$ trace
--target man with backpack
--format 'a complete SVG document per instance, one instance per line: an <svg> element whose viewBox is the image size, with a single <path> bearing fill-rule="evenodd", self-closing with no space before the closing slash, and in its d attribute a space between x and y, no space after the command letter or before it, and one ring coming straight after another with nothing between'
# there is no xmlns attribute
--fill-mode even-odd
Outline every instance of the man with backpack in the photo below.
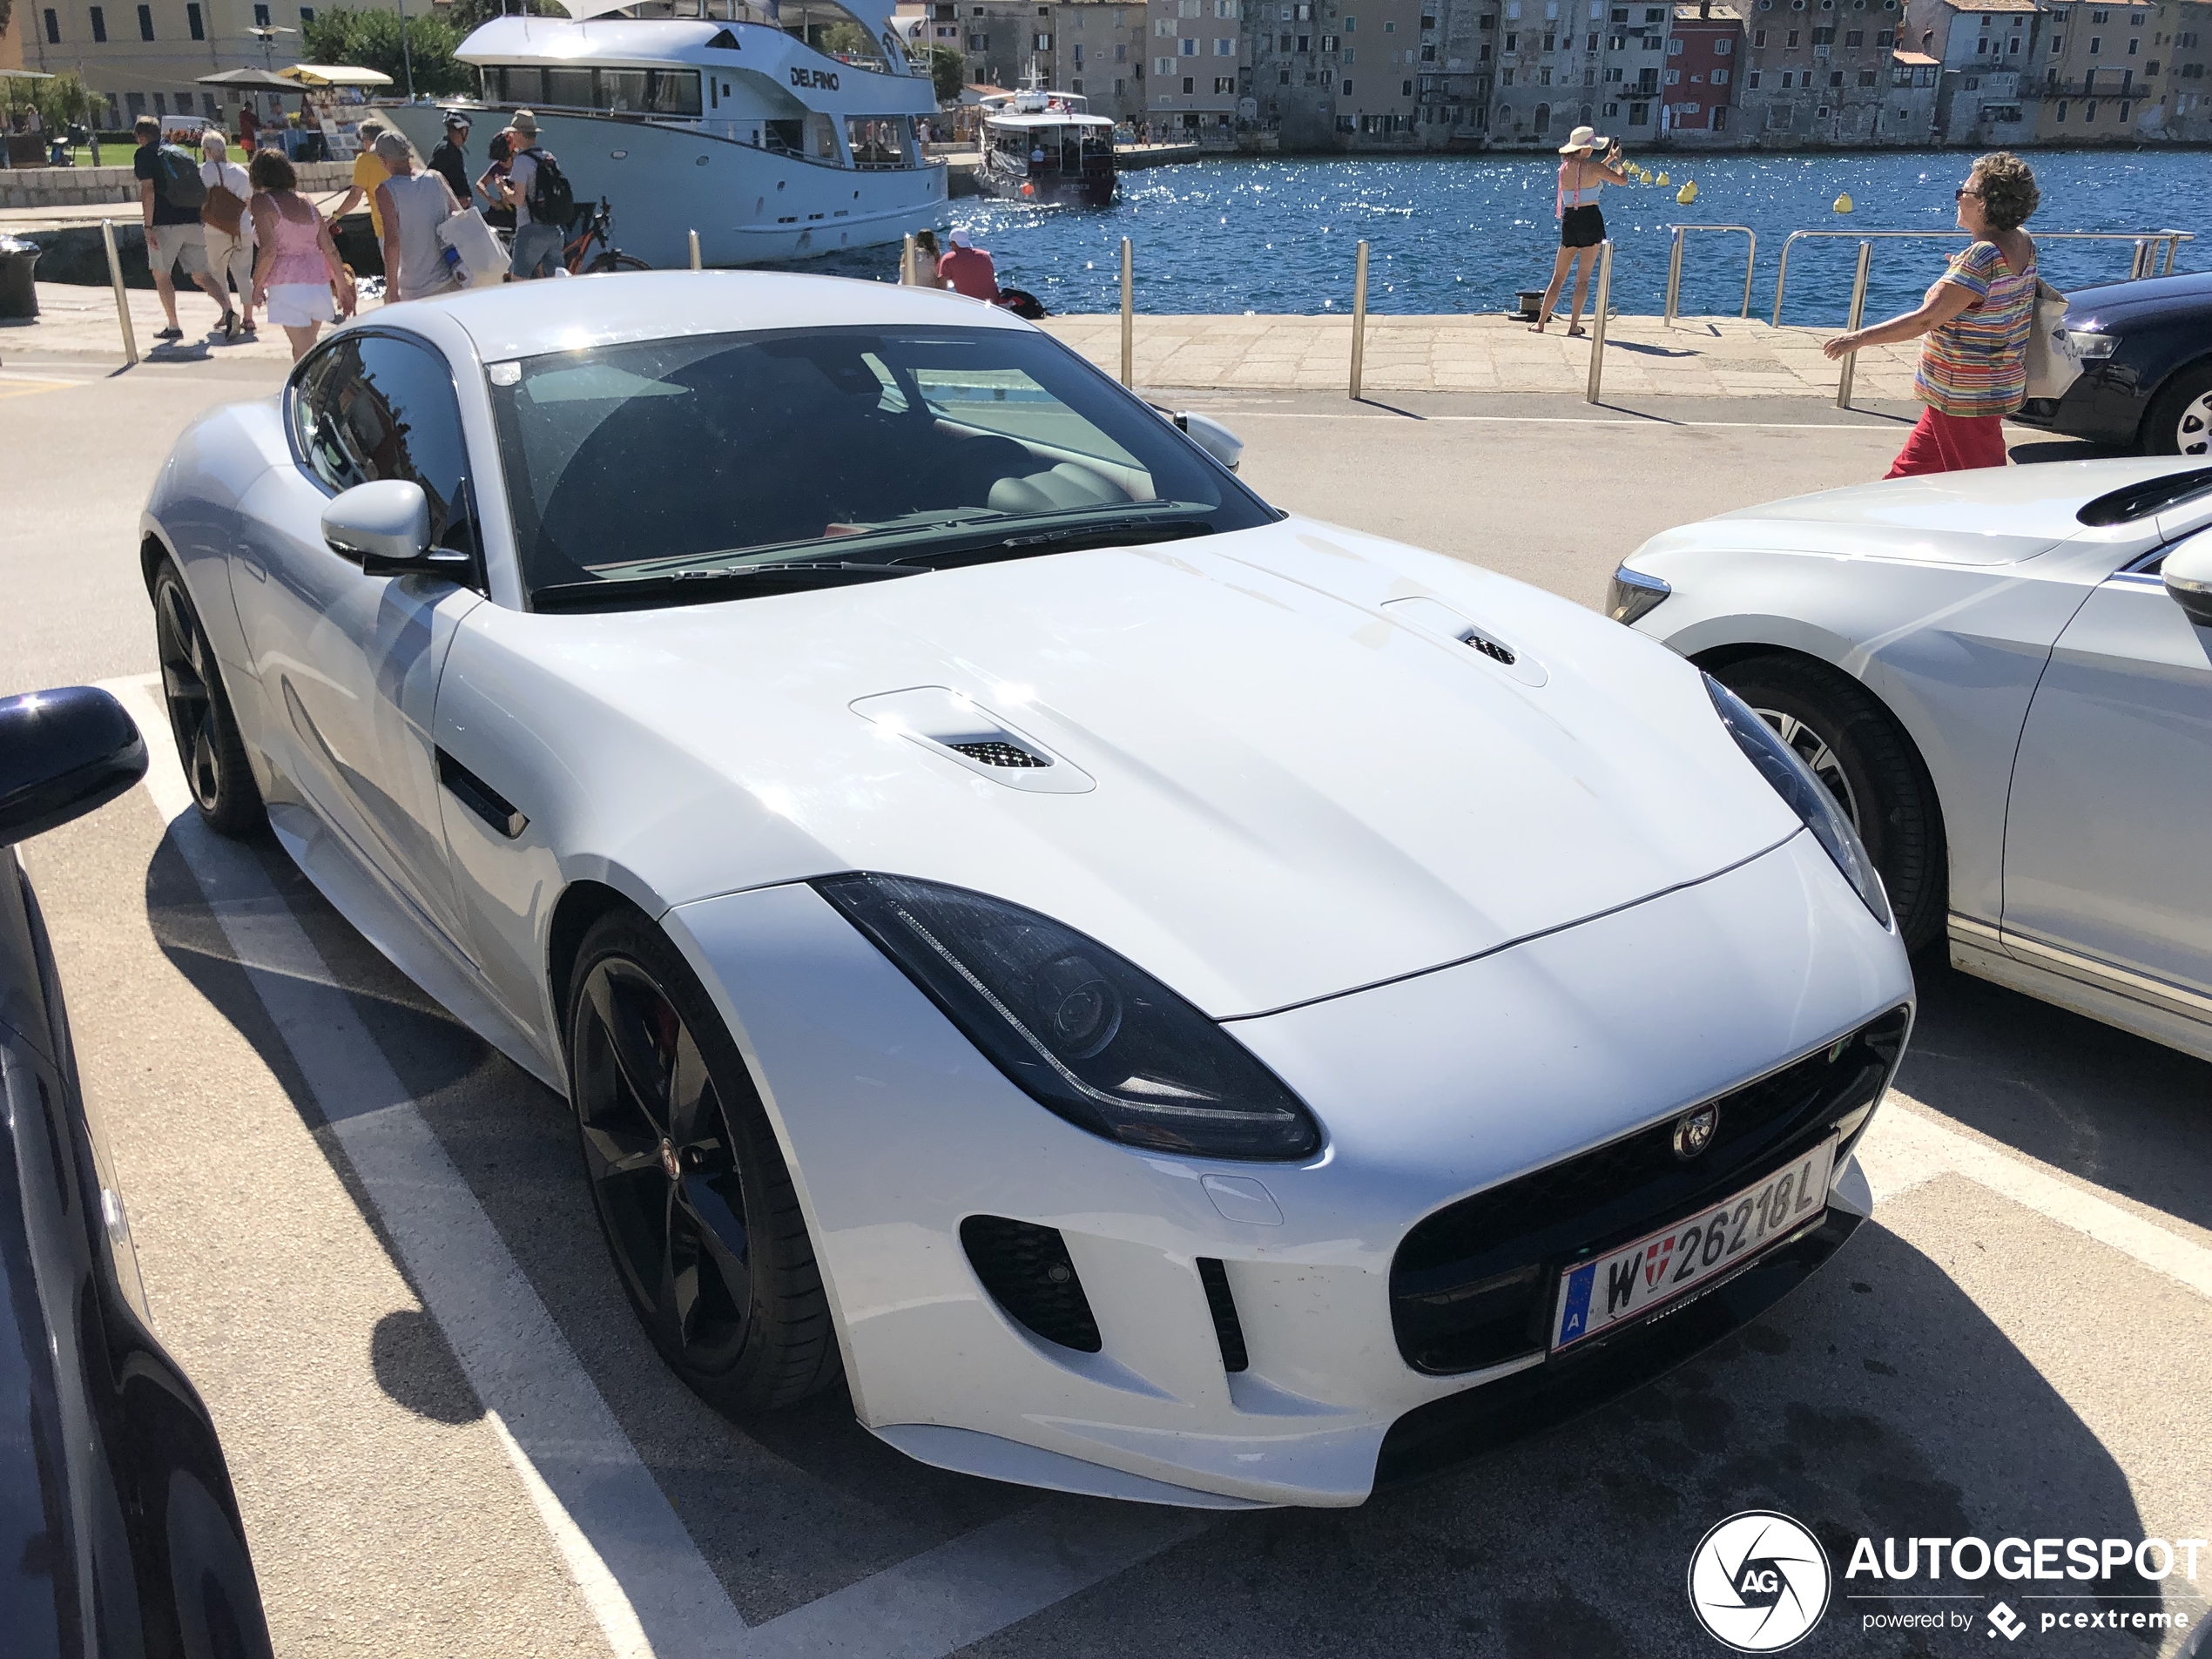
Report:
<svg viewBox="0 0 2212 1659"><path fill-rule="evenodd" d="M224 333L233 332L235 316L226 291L208 271L201 217L207 193L199 160L178 146L162 144L160 120L152 116L139 118L132 129L138 143L133 169L138 185L148 261L168 326L155 336L163 342L182 340L171 271L179 266L221 306Z"/></svg>
<svg viewBox="0 0 2212 1659"><path fill-rule="evenodd" d="M516 110L509 127L516 136L509 174L502 183L502 200L514 209L516 219L509 275L516 280L527 280L561 273L565 236L574 210L573 192L553 156L537 145L538 127L533 111Z"/></svg>

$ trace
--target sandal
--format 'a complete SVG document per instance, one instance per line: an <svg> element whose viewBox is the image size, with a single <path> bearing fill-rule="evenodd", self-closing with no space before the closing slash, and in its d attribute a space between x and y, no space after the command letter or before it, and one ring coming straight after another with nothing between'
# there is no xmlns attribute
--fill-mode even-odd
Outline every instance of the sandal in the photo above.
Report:
<svg viewBox="0 0 2212 1659"><path fill-rule="evenodd" d="M1580 324L1572 324L1567 331L1568 337L1587 336L1588 330Z"/></svg>

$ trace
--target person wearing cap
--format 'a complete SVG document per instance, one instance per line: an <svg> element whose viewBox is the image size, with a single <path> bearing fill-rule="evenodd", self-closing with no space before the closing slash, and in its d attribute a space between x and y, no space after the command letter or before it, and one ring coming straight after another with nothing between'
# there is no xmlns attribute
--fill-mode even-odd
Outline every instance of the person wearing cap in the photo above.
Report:
<svg viewBox="0 0 2212 1659"><path fill-rule="evenodd" d="M968 233L956 229L949 236L950 246L937 263L937 274L943 285L963 295L988 302L996 302L1000 296L994 262L988 251L974 246Z"/></svg>
<svg viewBox="0 0 2212 1659"><path fill-rule="evenodd" d="M471 199L465 146L472 127L467 114L454 111L446 117L443 138L435 146L428 159L428 168L444 178L457 202L467 204Z"/></svg>
<svg viewBox="0 0 2212 1659"><path fill-rule="evenodd" d="M353 165L348 191L329 219L334 225L341 221L367 197L372 219L372 233L381 245L383 238L383 227L375 202L375 192L389 172L374 150L377 138L388 130L382 122L373 116L361 119L355 132L361 148Z"/></svg>
<svg viewBox="0 0 2212 1659"><path fill-rule="evenodd" d="M503 204L514 211L515 226L509 275L517 280L551 275L561 267L564 226L534 223L529 205L539 156L538 125L533 111L523 109L515 111L509 129L515 135L509 174L501 183Z"/></svg>
<svg viewBox="0 0 2212 1659"><path fill-rule="evenodd" d="M387 168L388 176L374 194L385 233L381 243L386 278L386 303L418 300L459 290L459 285L444 259L436 234L437 226L459 210L459 203L441 172L415 170L413 149L401 134L387 130L375 141L374 152Z"/></svg>
<svg viewBox="0 0 2212 1659"><path fill-rule="evenodd" d="M1597 136L1590 126L1577 126L1557 152L1561 156L1554 212L1561 226L1561 241L1554 272L1530 331L1544 333L1571 263L1577 268L1568 334L1584 334L1581 319L1589 274L1606 232L1597 201L1604 185L1625 185L1629 180L1620 167L1621 150L1618 142Z"/></svg>

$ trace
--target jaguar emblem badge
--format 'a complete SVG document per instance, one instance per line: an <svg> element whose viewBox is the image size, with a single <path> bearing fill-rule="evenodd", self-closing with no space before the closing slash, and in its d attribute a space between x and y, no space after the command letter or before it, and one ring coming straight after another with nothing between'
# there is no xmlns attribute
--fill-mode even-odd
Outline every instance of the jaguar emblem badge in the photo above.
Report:
<svg viewBox="0 0 2212 1659"><path fill-rule="evenodd" d="M1711 1143L1717 1130L1718 1112L1716 1106L1704 1106L1684 1114L1675 1121L1672 1132L1672 1147L1676 1156L1685 1162L1702 1155Z"/></svg>
<svg viewBox="0 0 2212 1659"><path fill-rule="evenodd" d="M680 1180L682 1172L678 1157L671 1141L664 1137L658 1148L659 1161L666 1177L672 1182ZM1676 1134L1676 1150L1681 1151L1681 1131L1678 1124Z"/></svg>

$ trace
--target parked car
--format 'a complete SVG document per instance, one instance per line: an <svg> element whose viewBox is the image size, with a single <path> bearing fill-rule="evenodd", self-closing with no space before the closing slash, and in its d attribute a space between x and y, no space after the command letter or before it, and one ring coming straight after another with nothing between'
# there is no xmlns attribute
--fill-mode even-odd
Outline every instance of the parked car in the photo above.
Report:
<svg viewBox="0 0 2212 1659"><path fill-rule="evenodd" d="M2083 356L2083 372L2060 400L2033 399L2014 418L2018 422L2148 455L2204 456L2212 442L2212 273L2197 273L2086 288L2069 296L2063 326Z"/></svg>
<svg viewBox="0 0 2212 1659"><path fill-rule="evenodd" d="M2212 1059L2212 887L2198 850L2212 803L2212 472L2164 460L2071 462L1978 470L1838 489L1743 510L1664 533L1634 553L1615 577L1611 612L1714 673L1760 713L1826 783L1862 833L1912 947L1946 938L1952 965L2187 1052Z"/></svg>
<svg viewBox="0 0 2212 1659"><path fill-rule="evenodd" d="M107 693L82 686L0 701L0 1097L4 1097L6 1133L0 1135L0 1626L9 1654L267 1656L271 1649L246 1541L215 1426L192 1386L154 1336L113 1167L79 1086L64 998L35 895L14 849L22 841L93 810L132 786L145 771L146 752L131 719Z"/></svg>
<svg viewBox="0 0 2212 1659"><path fill-rule="evenodd" d="M1580 608L1451 560L1276 512L1226 469L1234 437L1160 415L1028 323L939 292L783 274L671 273L518 287L388 309L303 358L280 397L212 412L184 435L147 507L142 550L174 725L203 815L227 833L268 822L312 881L435 997L571 1103L601 1224L635 1312L678 1376L733 1413L788 1403L845 1374L864 1424L926 1462L1037 1486L1189 1505L1345 1504L1609 1398L1739 1326L1828 1258L1869 1208L1851 1153L1903 1049L1913 996L1905 955L1864 850L1818 784L1742 705L1672 655Z"/></svg>

